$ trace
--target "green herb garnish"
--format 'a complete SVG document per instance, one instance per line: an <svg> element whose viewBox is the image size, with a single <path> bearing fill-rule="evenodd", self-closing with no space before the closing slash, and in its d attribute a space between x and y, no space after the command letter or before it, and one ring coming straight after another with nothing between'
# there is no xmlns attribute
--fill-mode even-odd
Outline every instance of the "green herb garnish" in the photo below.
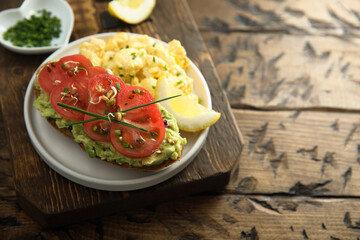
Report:
<svg viewBox="0 0 360 240"><path fill-rule="evenodd" d="M77 121L76 124L87 122L89 122L97 120L109 120L112 122L114 122L120 124L140 130L147 132L149 131L145 129L123 121L119 121L115 119L111 118L110 119L107 115L105 116L90 112L74 107L66 104L59 102L56 104L62 107L77 111L84 114L94 117L96 118L82 121ZM69 125L74 125L74 122L71 122L65 125L71 126Z"/></svg>
<svg viewBox="0 0 360 240"><path fill-rule="evenodd" d="M153 104L168 100L174 98L179 97L182 95L180 94L178 95L173 96L158 100L148 103L140 105L124 110L123 110L119 112L123 113L139 108Z"/></svg>
<svg viewBox="0 0 360 240"><path fill-rule="evenodd" d="M14 46L23 47L35 47L50 46L52 39L59 38L61 31L61 22L59 18L55 16L51 16L51 12L47 11L44 9L37 12L39 16L31 15L28 19L26 18L22 20L17 22L14 26L10 27L3 35L3 39L10 41Z"/></svg>
<svg viewBox="0 0 360 240"><path fill-rule="evenodd" d="M118 91L119 93L121 90L120 83L118 82L115 83L115 84Z"/></svg>
<svg viewBox="0 0 360 240"><path fill-rule="evenodd" d="M56 104L62 107L77 111L90 116L95 117L87 120L70 122L65 124L66 126L70 126L78 124L90 122L98 120L106 120L124 125L125 126L134 128L138 129L142 131L149 132L149 131L145 129L126 122L116 120L116 119L111 118L108 116L109 112L107 113L106 112L109 110L105 110L105 114L106 114L105 116L90 112L83 110L79 108L75 107L59 102ZM181 94L173 96L157 100L156 101L143 104L130 108L120 111L119 112L125 117L125 113L135 109L147 106L174 98L182 96L181 95ZM125 103L126 106L129 103Z"/></svg>

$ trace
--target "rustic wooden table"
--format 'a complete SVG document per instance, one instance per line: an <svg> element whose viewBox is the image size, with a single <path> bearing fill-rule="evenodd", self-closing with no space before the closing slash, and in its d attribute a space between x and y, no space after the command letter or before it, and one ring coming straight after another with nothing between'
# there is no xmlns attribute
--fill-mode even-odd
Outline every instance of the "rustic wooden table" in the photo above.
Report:
<svg viewBox="0 0 360 240"><path fill-rule="evenodd" d="M162 32L157 36L167 41L176 36L176 31L165 25L174 17L180 19L184 17L184 23L174 23L183 32L200 32L207 49L201 49L202 55L193 60L203 66L207 61L210 73L213 62L223 89L242 135L243 149L232 170L229 183L223 188L97 218L53 229L45 228L27 214L18 203L16 196L18 188L13 186L21 152L30 150L14 143L23 136L13 137L17 124L24 125L21 117L22 105L16 109L10 108L12 101L22 103L27 84L36 68L48 55L22 56L0 48L0 104L0 167L0 239L146 239L150 238L157 239L360 239L360 116L360 40L360 2L356 0L326 0L321 1L299 0L268 1L264 0L220 0L157 1L157 6L149 21L135 26L118 26L106 30L101 21L101 14L106 11L106 1L86 0L68 0L74 11L76 19L72 40L105 31L130 31L142 33ZM22 1L1 1L0 10L19 6ZM43 163L44 172L50 174L52 179L63 180ZM167 12L165 6L169 3L178 10ZM24 84L12 84L13 79L22 79ZM168 32L154 28L161 23ZM25 141L30 141L24 132ZM186 41L185 46L192 44ZM198 28L188 28L194 25Z"/></svg>

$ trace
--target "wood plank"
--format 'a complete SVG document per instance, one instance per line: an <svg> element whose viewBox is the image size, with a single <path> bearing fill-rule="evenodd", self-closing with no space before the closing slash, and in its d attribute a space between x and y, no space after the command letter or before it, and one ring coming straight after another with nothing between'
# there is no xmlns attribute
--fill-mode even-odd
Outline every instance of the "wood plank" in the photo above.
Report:
<svg viewBox="0 0 360 240"><path fill-rule="evenodd" d="M15 1L5 1L1 4L0 9L0 11L12 8L16 8L20 7L20 6L22 2L23 1L17 0L13 0Z"/></svg>
<svg viewBox="0 0 360 240"><path fill-rule="evenodd" d="M239 127L244 136L244 148L230 184L226 187L228 191L236 193L265 194L283 193L293 195L326 196L360 196L360 123L359 114L331 112L299 111L267 111L233 110Z"/></svg>
<svg viewBox="0 0 360 240"><path fill-rule="evenodd" d="M358 61L360 57L360 40L354 38L344 39L332 37L310 36L297 36L281 34L221 33L207 32L203 35L213 59L223 87L227 94L231 106L236 108L243 107L253 107L267 109L322 109L327 108L360 111L360 67Z"/></svg>
<svg viewBox="0 0 360 240"><path fill-rule="evenodd" d="M301 0L286 0L278 1L256 0L243 1L229 0L224 1L212 0L198 0L196 1L188 1L191 9L193 9L195 20L202 32L207 31L234 32L246 31L251 32L281 32L294 35L311 35L345 37L360 37L360 2L356 0L329 0L323 1Z"/></svg>
<svg viewBox="0 0 360 240"><path fill-rule="evenodd" d="M226 98L219 82L209 54L201 38L187 5L186 1L159 1L153 13L153 21L147 21L142 24L126 28L125 30L157 36L166 41L174 38L180 40L188 52L189 57L197 64L207 81L212 94L213 108L221 112L222 118L210 131L205 145L195 160L182 172L168 181L147 189L129 192L109 192L90 189L73 183L57 174L47 166L39 157L30 143L25 129L22 109L25 90L30 79L35 70L46 56L20 56L1 48L0 73L1 85L7 88L1 88L1 109L4 114L5 127L9 140L14 169L15 188L19 204L32 216L43 224L49 226L54 226L90 218L111 214L115 211L124 210L199 192L205 191L223 186L229 181L231 170L242 148L242 144L238 129ZM70 0L81 19L75 25L74 34L75 38L92 34L98 30L87 27L89 23L96 24L102 32L99 18L93 17L98 15L107 7L107 2L81 1ZM179 13L169 19L168 11ZM117 28L110 31L124 30L124 28ZM229 150L222 152L224 148ZM77 12L82 10L82 14Z"/></svg>
<svg viewBox="0 0 360 240"><path fill-rule="evenodd" d="M38 238L47 239L147 239L272 239L359 239L360 229L359 225L360 213L360 203L357 199L345 198L323 198L301 197L242 195L233 195L229 194L219 195L199 195L135 210L129 210L121 214L96 219L52 230L44 228L32 221L23 211L19 211L13 202L11 206L0 199L1 206L13 209L13 215L1 217L14 220L6 225L0 233L0 239Z"/></svg>

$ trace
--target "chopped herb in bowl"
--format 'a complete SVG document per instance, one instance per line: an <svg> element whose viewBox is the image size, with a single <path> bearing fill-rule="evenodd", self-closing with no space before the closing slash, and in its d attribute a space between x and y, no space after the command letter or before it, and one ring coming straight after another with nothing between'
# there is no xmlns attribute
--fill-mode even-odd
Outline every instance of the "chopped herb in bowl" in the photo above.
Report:
<svg viewBox="0 0 360 240"><path fill-rule="evenodd" d="M26 18L22 20L17 22L14 26L10 27L3 35L3 39L10 41L14 46L23 47L37 47L50 46L52 39L59 37L61 32L61 22L59 18L55 16L51 16L51 12L44 10L38 10L39 16L35 15L31 15L28 19Z"/></svg>

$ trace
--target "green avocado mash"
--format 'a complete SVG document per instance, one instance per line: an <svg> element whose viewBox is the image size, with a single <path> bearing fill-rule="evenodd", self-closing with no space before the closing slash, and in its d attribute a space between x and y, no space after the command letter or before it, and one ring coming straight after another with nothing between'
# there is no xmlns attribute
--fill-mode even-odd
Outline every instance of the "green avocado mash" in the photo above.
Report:
<svg viewBox="0 0 360 240"><path fill-rule="evenodd" d="M71 129L75 142L83 144L84 147L89 157L97 157L110 162L115 162L120 165L126 163L134 167L148 167L160 164L169 159L176 160L182 153L183 146L186 144L186 139L180 136L178 127L175 119L168 111L158 104L163 119L167 121L168 126L166 129L165 138L159 148L151 155L145 158L130 158L122 155L113 148L110 142L102 142L91 139L86 133L82 124L73 125ZM58 114L55 111L51 106L49 100L49 94L45 92L35 83L35 85L40 91L40 95L33 103L34 107L40 111L42 117L55 119L56 123L59 128L66 128L65 123L71 121L63 118Z"/></svg>

